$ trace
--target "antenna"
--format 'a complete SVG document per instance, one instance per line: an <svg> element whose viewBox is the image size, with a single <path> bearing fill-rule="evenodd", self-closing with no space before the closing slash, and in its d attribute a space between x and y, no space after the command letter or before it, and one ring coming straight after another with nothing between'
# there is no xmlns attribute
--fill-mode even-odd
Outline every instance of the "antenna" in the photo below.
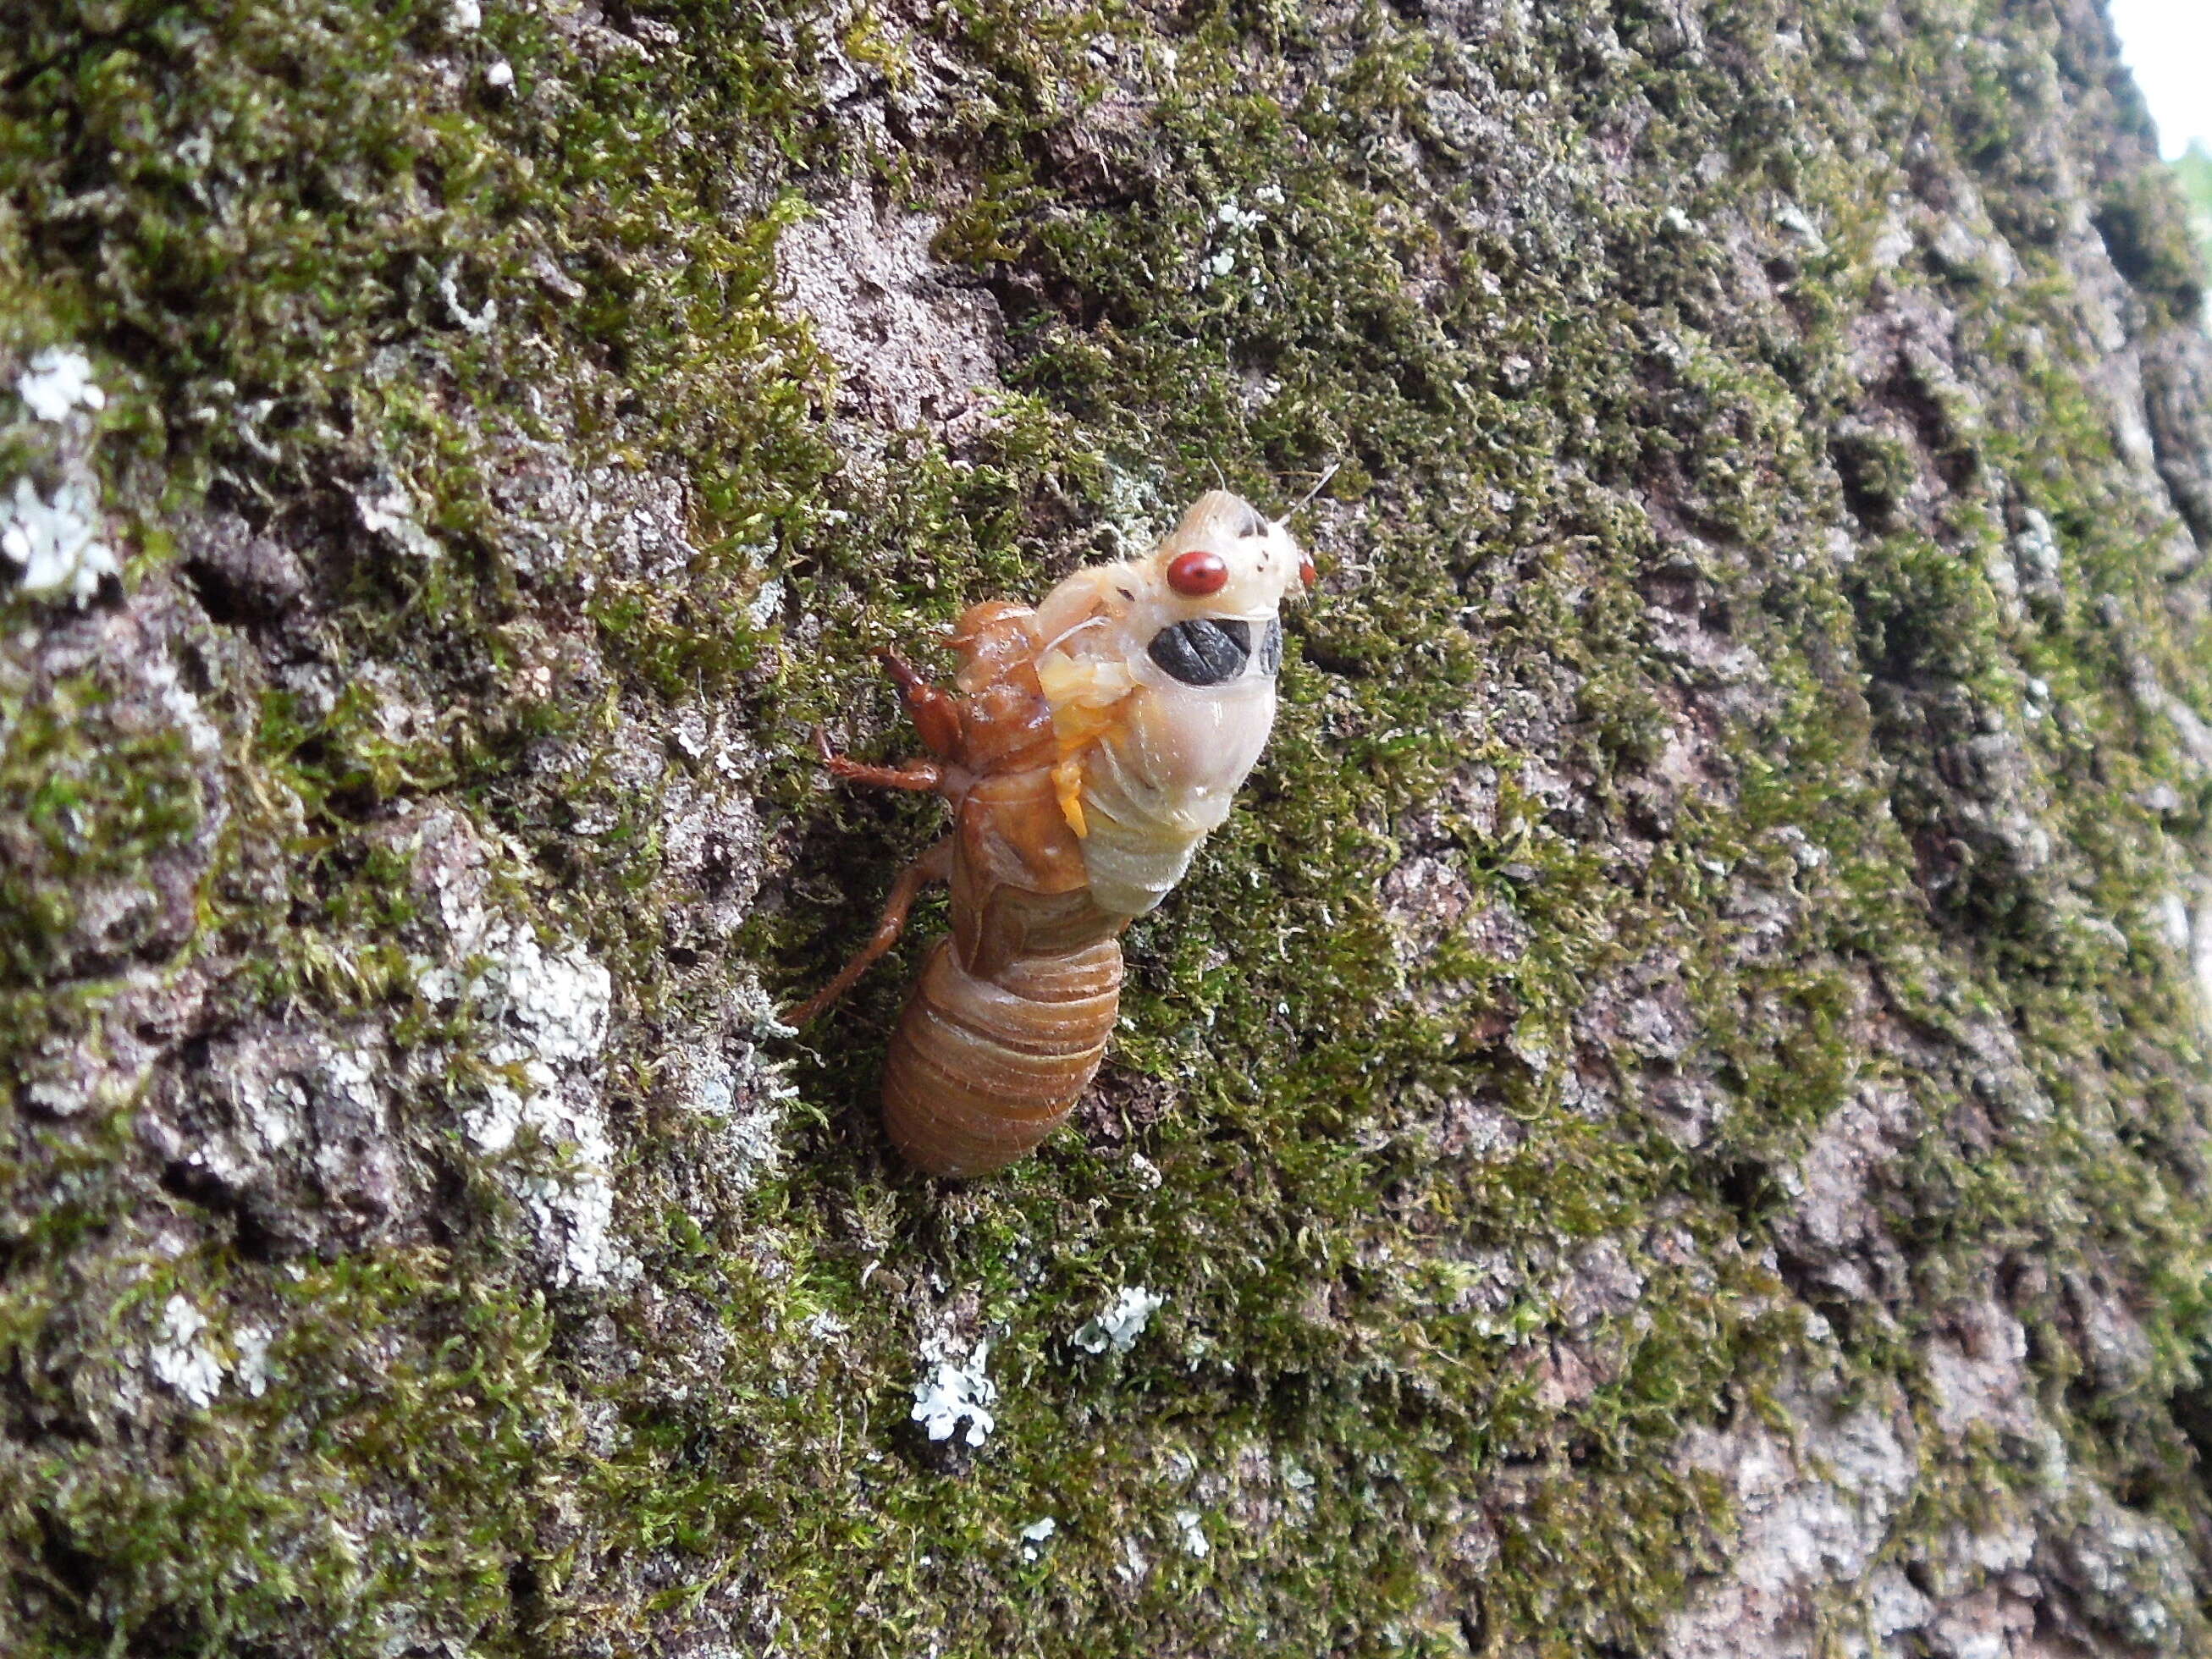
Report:
<svg viewBox="0 0 2212 1659"><path fill-rule="evenodd" d="M1288 510L1278 522L1286 522L1289 518L1305 509L1317 496L1340 469L1342 463L1340 459L1331 463L1322 473L1315 484L1296 505Z"/></svg>

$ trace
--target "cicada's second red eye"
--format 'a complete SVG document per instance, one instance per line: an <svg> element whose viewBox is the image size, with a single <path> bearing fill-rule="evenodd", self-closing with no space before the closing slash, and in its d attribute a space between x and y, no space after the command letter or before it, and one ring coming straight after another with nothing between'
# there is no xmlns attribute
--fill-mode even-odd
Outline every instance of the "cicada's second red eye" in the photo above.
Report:
<svg viewBox="0 0 2212 1659"><path fill-rule="evenodd" d="M1302 586L1310 588L1317 581L1318 576L1317 568L1310 554L1301 556L1300 568L1300 576Z"/></svg>
<svg viewBox="0 0 2212 1659"><path fill-rule="evenodd" d="M1184 552L1170 562L1165 574L1169 585L1178 593L1193 599L1219 592L1228 583L1229 573L1225 562L1218 553L1201 549Z"/></svg>

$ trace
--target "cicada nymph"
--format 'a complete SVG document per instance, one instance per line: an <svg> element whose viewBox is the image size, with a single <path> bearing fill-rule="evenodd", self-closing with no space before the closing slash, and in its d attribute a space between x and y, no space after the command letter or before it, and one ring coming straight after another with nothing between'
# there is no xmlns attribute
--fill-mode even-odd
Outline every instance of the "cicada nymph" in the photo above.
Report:
<svg viewBox="0 0 2212 1659"><path fill-rule="evenodd" d="M940 793L955 809L951 830L899 875L874 936L834 980L788 1018L801 1025L831 1004L897 940L915 898L930 881L950 881L951 931L926 960L888 1051L883 1089L886 1128L908 1161L930 1174L967 1177L1000 1169L1032 1150L1059 1126L1097 1072L1116 1018L1123 969L1119 938L1132 919L1152 910L1182 877L1259 757L1273 724L1282 642L1280 602L1313 573L1286 528L1224 489L1205 494L1148 556L1073 573L1032 610L1004 601L975 605L958 619L949 641L958 659L952 692L928 684L893 653L884 659L932 759L896 768L864 765L823 750L826 766L848 781Z"/></svg>

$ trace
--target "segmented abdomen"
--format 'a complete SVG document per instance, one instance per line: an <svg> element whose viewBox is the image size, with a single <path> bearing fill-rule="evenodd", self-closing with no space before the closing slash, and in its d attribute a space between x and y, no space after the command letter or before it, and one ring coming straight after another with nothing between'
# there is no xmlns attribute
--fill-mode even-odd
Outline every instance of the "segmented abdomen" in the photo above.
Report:
<svg viewBox="0 0 2212 1659"><path fill-rule="evenodd" d="M1024 956L1006 965L994 980L977 979L964 969L949 938L933 950L910 996L888 1052L883 1092L886 1127L906 1158L934 1176L969 1176L994 1171L1026 1154L1058 1127L1097 1071L1116 1018L1124 964L1118 940L1109 937L1065 952Z"/></svg>

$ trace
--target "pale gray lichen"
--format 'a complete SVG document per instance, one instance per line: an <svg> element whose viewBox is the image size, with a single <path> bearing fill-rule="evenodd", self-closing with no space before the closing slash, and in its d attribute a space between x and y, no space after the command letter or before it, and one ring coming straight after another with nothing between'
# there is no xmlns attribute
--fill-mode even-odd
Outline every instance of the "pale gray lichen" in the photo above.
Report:
<svg viewBox="0 0 2212 1659"><path fill-rule="evenodd" d="M22 591L38 596L67 596L81 607L93 598L102 578L120 574L119 561L102 537L98 504L91 488L74 478L59 484L51 499L46 498L28 476L17 478L12 499L0 500L0 550L20 568Z"/></svg>
<svg viewBox="0 0 2212 1659"><path fill-rule="evenodd" d="M399 551L423 560L436 558L441 550L439 542L420 523L413 497L403 483L388 477L351 494L362 527Z"/></svg>
<svg viewBox="0 0 2212 1659"><path fill-rule="evenodd" d="M1135 1584L1142 1582L1150 1573L1152 1564L1133 1536L1125 1534L1121 1540L1121 1559L1115 1563L1112 1570L1115 1577L1126 1584Z"/></svg>
<svg viewBox="0 0 2212 1659"><path fill-rule="evenodd" d="M1204 1559L1211 1553L1211 1547L1203 1528L1200 1512L1192 1509L1182 1509L1174 1512L1173 1519L1179 1534L1181 1544L1186 1553L1194 1559Z"/></svg>
<svg viewBox="0 0 2212 1659"><path fill-rule="evenodd" d="M512 1152L528 1132L544 1150L562 1154L558 1168L513 1171L509 1178L552 1256L556 1283L591 1288L621 1275L626 1259L614 1232L613 1152L604 1117L599 1074L612 1007L612 979L606 968L580 950L548 952L528 927L465 910L455 933L475 941L478 969L465 984L448 969L426 964L418 971L418 988L433 1001L458 1000L472 1008L495 1035L483 1053L489 1073L481 1099L463 1114L469 1138L478 1152L495 1158Z"/></svg>
<svg viewBox="0 0 2212 1659"><path fill-rule="evenodd" d="M1128 1352L1146 1328L1152 1315L1166 1304L1166 1297L1139 1285L1121 1290L1109 1307L1075 1330L1072 1340L1078 1346L1094 1355L1110 1350L1117 1354Z"/></svg>
<svg viewBox="0 0 2212 1659"><path fill-rule="evenodd" d="M222 1389L226 1367L220 1355L204 1339L209 1327L205 1316L183 1295L172 1295L166 1304L160 1334L149 1350L149 1366L156 1378L198 1408L210 1405Z"/></svg>
<svg viewBox="0 0 2212 1659"><path fill-rule="evenodd" d="M231 1373L240 1389L251 1398L261 1398L270 1382L269 1352L273 1333L263 1326L249 1324L238 1328L234 1338L236 1357Z"/></svg>
<svg viewBox="0 0 2212 1659"><path fill-rule="evenodd" d="M58 424L77 408L97 411L106 408L106 393L93 380L90 362L80 352L68 348L48 348L37 354L16 381L17 394L38 421Z"/></svg>
<svg viewBox="0 0 2212 1659"><path fill-rule="evenodd" d="M946 1441L965 1425L961 1437L969 1447L981 1447L997 1425L992 1408L1000 1393L986 1373L990 1341L981 1339L963 1355L947 1344L933 1358L929 1350L938 1344L925 1344L924 1358L928 1369L913 1388L915 1401L908 1417L921 1425L931 1441Z"/></svg>
<svg viewBox="0 0 2212 1659"><path fill-rule="evenodd" d="M2212 890L2202 893L2186 931L2186 941L2202 1017L2208 1030L2212 1030Z"/></svg>

